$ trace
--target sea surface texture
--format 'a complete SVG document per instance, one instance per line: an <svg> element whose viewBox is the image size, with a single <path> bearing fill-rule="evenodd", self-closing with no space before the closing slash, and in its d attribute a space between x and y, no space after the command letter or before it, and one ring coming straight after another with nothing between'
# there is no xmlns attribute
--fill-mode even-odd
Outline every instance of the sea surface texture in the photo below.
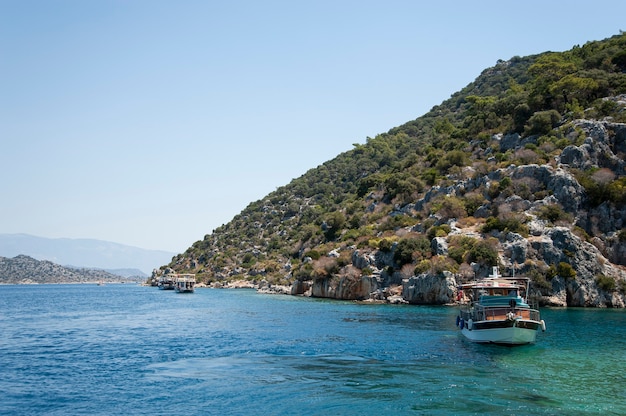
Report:
<svg viewBox="0 0 626 416"><path fill-rule="evenodd" d="M0 286L0 415L395 415L626 415L626 312L621 310L542 309L548 332L539 334L535 345L510 348L470 344L455 327L456 307L372 305L275 295L262 295L250 290L199 289L193 294L180 294L132 284L104 285L40 285Z"/></svg>

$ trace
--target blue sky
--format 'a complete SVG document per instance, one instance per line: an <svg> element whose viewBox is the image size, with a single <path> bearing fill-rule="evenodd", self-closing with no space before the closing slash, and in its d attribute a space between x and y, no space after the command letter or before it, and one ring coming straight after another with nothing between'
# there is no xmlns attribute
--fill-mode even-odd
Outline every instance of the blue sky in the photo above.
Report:
<svg viewBox="0 0 626 416"><path fill-rule="evenodd" d="M0 121L2 185L0 233L24 233L53 238L95 238L144 248L181 252L257 200L358 143L418 117L474 80L482 71L502 59L550 51L563 51L592 40L600 40L626 30L626 2L598 0L594 2L498 1L319 1L0 0Z"/></svg>

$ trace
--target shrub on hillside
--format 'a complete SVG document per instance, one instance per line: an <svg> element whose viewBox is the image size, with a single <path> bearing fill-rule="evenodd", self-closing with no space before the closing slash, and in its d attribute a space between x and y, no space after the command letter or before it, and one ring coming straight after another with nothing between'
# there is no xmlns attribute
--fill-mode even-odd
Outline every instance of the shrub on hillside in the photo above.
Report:
<svg viewBox="0 0 626 416"><path fill-rule="evenodd" d="M476 244L478 240L474 238L461 235L457 235L459 236L454 236L450 239L448 249L448 256L454 260L459 264L467 262L469 255L470 250L472 250Z"/></svg>
<svg viewBox="0 0 626 416"><path fill-rule="evenodd" d="M541 273L535 267L527 273L531 280L534 288L538 289L544 296L550 293L552 289L552 285L546 278L546 276Z"/></svg>
<svg viewBox="0 0 626 416"><path fill-rule="evenodd" d="M573 279L576 275L576 273L573 267L569 264L564 262L560 262L557 267L556 269L556 273L560 276L566 280Z"/></svg>
<svg viewBox="0 0 626 416"><path fill-rule="evenodd" d="M428 229L426 234L428 239L431 240L436 237L443 237L449 234L451 230L451 227L447 224L442 224L438 226L434 226Z"/></svg>
<svg viewBox="0 0 626 416"><path fill-rule="evenodd" d="M595 277L595 279L596 283L599 288L605 291L611 292L615 290L616 288L616 284L615 279L609 276L601 275L599 275Z"/></svg>
<svg viewBox="0 0 626 416"><path fill-rule="evenodd" d="M437 214L441 216L443 220L452 219L458 219L463 218L467 216L467 212L464 204L462 200L456 197L451 196L449 197L445 197L439 200L434 204L436 209Z"/></svg>
<svg viewBox="0 0 626 416"><path fill-rule="evenodd" d="M482 227L481 231L484 233L488 233L493 230L512 232L521 234L523 236L527 236L529 232L528 228L518 216L510 216L506 218L491 217L487 218L485 225Z"/></svg>
<svg viewBox="0 0 626 416"><path fill-rule="evenodd" d="M394 260L397 264L402 265L413 262L414 260L418 260L430 257L431 251L430 243L428 239L424 237L418 237L416 238L409 238L400 240L394 253Z"/></svg>
<svg viewBox="0 0 626 416"><path fill-rule="evenodd" d="M483 194L478 192L470 192L465 194L462 200L467 214L473 216L478 208L484 205L487 201Z"/></svg>
<svg viewBox="0 0 626 416"><path fill-rule="evenodd" d="M546 111L540 111L533 114L530 118L525 126L524 131L525 135L541 135L548 134L553 128L557 126L561 118L561 116L558 111L554 110L548 110Z"/></svg>
<svg viewBox="0 0 626 416"><path fill-rule="evenodd" d="M393 243L390 239L384 238L380 240L377 245L378 249L384 252L390 252L392 247Z"/></svg>
<svg viewBox="0 0 626 416"><path fill-rule="evenodd" d="M560 205L553 204L543 206L539 209L538 218L554 223L558 221L572 221L572 216L564 211Z"/></svg>
<svg viewBox="0 0 626 416"><path fill-rule="evenodd" d="M474 262L479 263L486 266L494 266L499 264L498 252L496 248L496 242L491 240L480 240L469 250L468 255L468 263Z"/></svg>

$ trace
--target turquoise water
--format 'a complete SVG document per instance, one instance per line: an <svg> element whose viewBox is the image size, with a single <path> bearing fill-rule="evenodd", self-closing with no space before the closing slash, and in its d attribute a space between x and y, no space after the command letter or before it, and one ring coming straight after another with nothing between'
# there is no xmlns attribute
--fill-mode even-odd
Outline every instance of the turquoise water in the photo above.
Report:
<svg viewBox="0 0 626 416"><path fill-rule="evenodd" d="M38 285L30 286L0 286L0 414L7 415L222 415L367 415L392 414L439 415L480 414L501 415L626 415L626 310L542 309L549 331L539 334L536 345L511 348L470 344L455 328L456 308L448 307L369 305L285 296L260 295L250 290L200 289L189 295L132 285Z"/></svg>

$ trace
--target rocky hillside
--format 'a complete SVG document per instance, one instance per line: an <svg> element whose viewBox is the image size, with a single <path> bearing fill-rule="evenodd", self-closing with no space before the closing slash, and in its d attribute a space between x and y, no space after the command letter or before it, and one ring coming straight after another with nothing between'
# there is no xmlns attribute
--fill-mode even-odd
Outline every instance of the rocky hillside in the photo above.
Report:
<svg viewBox="0 0 626 416"><path fill-rule="evenodd" d="M290 293L341 299L367 299L436 304L454 302L458 283L484 275L496 264L505 273L526 274L534 280L534 295L544 304L567 306L625 307L626 293L626 33L601 41L594 41L565 52L553 52L501 61L486 70L471 84L423 116L359 144L250 205L228 223L210 233L161 268L196 273L198 279L214 286L241 279L266 288L282 288Z"/></svg>
<svg viewBox="0 0 626 416"><path fill-rule="evenodd" d="M58 265L49 261L39 261L28 256L23 255L19 255L13 258L0 257L0 284L33 284L56 283L77 283L100 282L120 282L128 280L102 270L81 268L71 268Z"/></svg>

